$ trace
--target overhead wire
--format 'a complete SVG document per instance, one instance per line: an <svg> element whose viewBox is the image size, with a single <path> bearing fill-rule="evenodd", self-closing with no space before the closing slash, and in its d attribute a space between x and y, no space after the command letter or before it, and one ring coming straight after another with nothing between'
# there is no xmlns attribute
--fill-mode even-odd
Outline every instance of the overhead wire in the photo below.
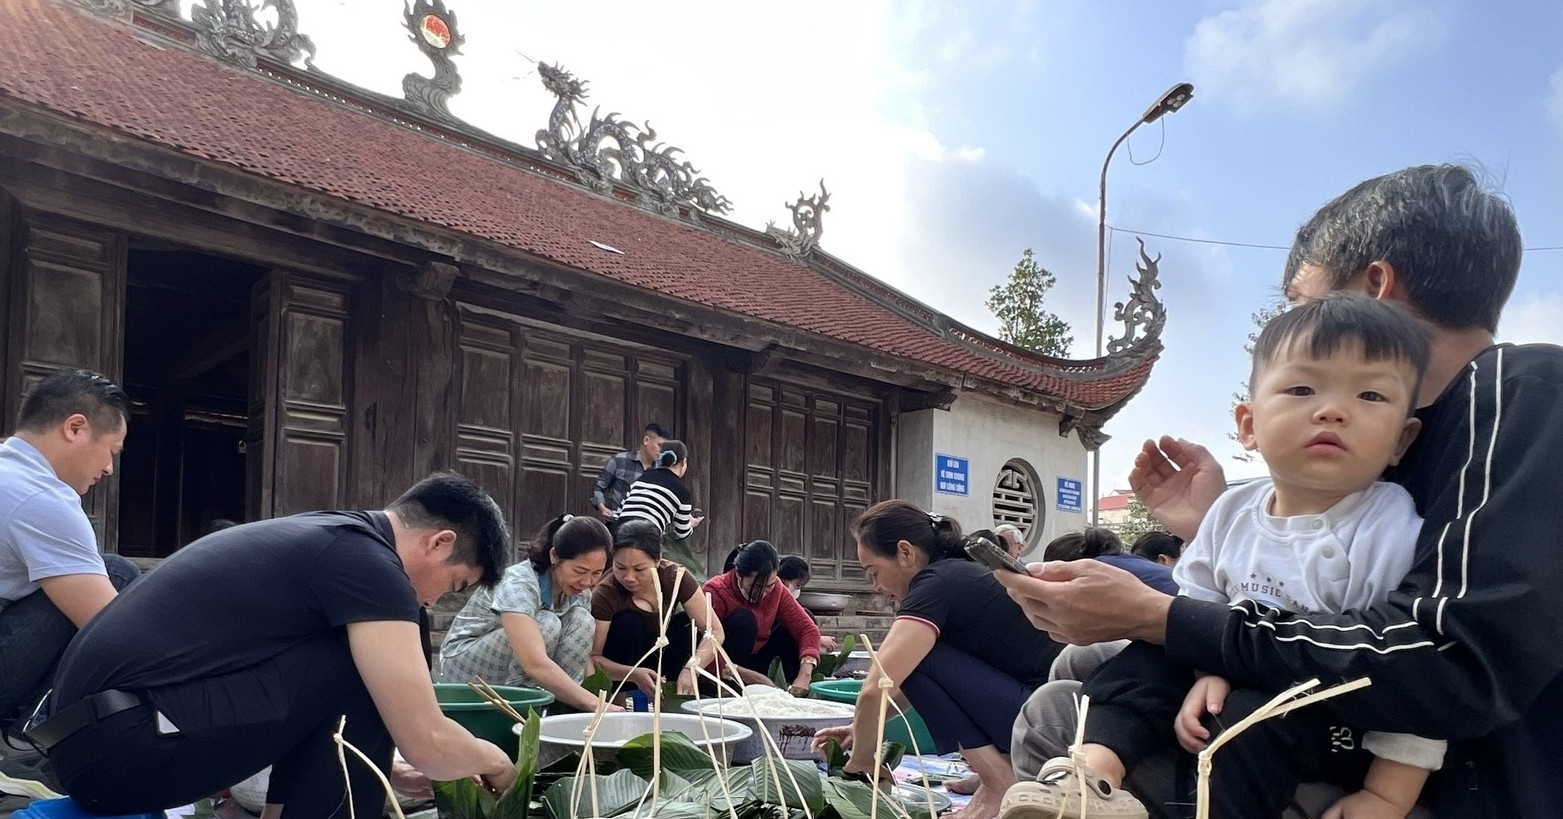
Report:
<svg viewBox="0 0 1563 819"><path fill-rule="evenodd" d="M1107 228L1112 235L1118 232L1136 235L1192 243L1245 248L1290 251L1290 245L1279 245L1229 241L1160 233L1121 227L1109 224ZM1536 246L1523 248L1522 251L1527 253L1536 252L1563 251L1563 244L1552 246Z"/></svg>

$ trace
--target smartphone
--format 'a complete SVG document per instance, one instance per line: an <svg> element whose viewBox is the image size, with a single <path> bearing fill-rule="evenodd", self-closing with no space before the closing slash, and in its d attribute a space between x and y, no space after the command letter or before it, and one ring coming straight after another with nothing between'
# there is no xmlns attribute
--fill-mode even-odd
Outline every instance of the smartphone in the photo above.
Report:
<svg viewBox="0 0 1563 819"><path fill-rule="evenodd" d="M1028 574L1024 565L1009 555L1007 551L987 540L982 538L972 538L964 547L968 555L977 562L986 566L995 571L1007 571L1023 574Z"/></svg>

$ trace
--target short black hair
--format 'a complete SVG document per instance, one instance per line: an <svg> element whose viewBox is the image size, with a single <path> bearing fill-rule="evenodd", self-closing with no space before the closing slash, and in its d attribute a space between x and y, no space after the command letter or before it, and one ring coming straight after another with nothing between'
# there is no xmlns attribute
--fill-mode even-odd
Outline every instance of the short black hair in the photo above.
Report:
<svg viewBox="0 0 1563 819"><path fill-rule="evenodd" d="M1164 531L1150 531L1142 534L1134 541L1131 547L1131 553L1150 560L1155 560L1161 556L1166 556L1174 560L1180 557L1184 541L1179 537Z"/></svg>
<svg viewBox="0 0 1563 819"><path fill-rule="evenodd" d="M449 529L456 533L457 539L448 562L480 568L479 585L492 588L497 583L508 561L510 534L502 511L490 495L475 482L453 471L436 472L417 483L389 505L407 527L418 529Z"/></svg>
<svg viewBox="0 0 1563 819"><path fill-rule="evenodd" d="M613 532L612 551L615 554L624 549L631 548L641 551L653 560L660 560L663 554L663 542L664 534L657 524L649 520L638 518L632 518L619 523Z"/></svg>
<svg viewBox="0 0 1563 819"><path fill-rule="evenodd" d="M1415 409L1416 395L1430 360L1431 330L1405 307L1395 302L1347 292L1332 292L1319 299L1291 308L1271 319L1261 331L1254 344L1250 386L1251 393L1259 374L1278 356L1295 345L1305 344L1304 351L1313 358L1327 358L1348 344L1357 344L1368 361L1392 360L1405 362L1414 368L1416 376L1411 395L1411 410Z"/></svg>
<svg viewBox="0 0 1563 819"><path fill-rule="evenodd" d="M1089 527L1079 532L1067 533L1054 539L1044 548L1043 561L1072 561L1122 553L1123 547L1121 540L1116 533L1109 529L1098 527Z"/></svg>
<svg viewBox="0 0 1563 819"><path fill-rule="evenodd" d="M798 581L803 584L807 584L811 576L811 571L807 560L801 557L793 555L789 555L781 558L777 571L777 577L784 582Z"/></svg>
<svg viewBox="0 0 1563 819"><path fill-rule="evenodd" d="M643 431L643 437L646 435L652 435L659 438L666 439L672 438L673 434L665 427L659 423L655 422L650 422L645 427Z"/></svg>
<svg viewBox="0 0 1563 819"><path fill-rule="evenodd" d="M1332 289L1344 286L1377 260L1392 265L1413 309L1436 325L1453 329L1480 327L1495 333L1501 312L1515 284L1524 250L1514 211L1502 195L1486 189L1472 170L1459 164L1414 166L1364 181L1325 205L1298 230L1283 274L1283 287L1288 289L1304 266L1317 266L1328 276Z"/></svg>
<svg viewBox="0 0 1563 819"><path fill-rule="evenodd" d="M116 432L129 421L129 398L122 388L106 377L84 368L51 374L39 381L23 400L18 416L16 427L18 431L42 432L62 423L73 415L80 414L86 417L95 434Z"/></svg>

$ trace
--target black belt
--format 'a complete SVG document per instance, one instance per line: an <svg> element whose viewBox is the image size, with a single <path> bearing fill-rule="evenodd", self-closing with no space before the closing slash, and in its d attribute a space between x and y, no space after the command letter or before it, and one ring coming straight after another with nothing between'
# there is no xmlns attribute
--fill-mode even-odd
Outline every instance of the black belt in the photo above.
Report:
<svg viewBox="0 0 1563 819"><path fill-rule="evenodd" d="M90 695L59 710L41 724L25 732L29 739L46 751L78 731L113 715L149 703L141 694L112 689Z"/></svg>

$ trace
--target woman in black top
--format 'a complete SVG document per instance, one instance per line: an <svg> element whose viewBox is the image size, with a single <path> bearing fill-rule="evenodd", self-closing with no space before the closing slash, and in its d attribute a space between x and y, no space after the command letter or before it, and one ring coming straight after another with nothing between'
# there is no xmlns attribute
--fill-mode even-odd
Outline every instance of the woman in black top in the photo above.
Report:
<svg viewBox="0 0 1563 819"><path fill-rule="evenodd" d="M892 697L915 708L929 728L939 754L960 750L982 782L962 816L968 819L988 819L997 815L1001 796L1015 780L1008 756L1012 725L1030 692L1047 680L1048 671L1061 646L1034 628L988 569L966 558L961 530L954 520L925 512L907 501L889 500L869 508L855 523L858 559L878 590L900 603L896 618L878 650L879 667L873 668L862 686L852 727L820 731L821 735L841 739L852 751L845 772L867 775L872 767L881 691L878 687L881 671L893 684ZM1000 539L985 533L997 545Z"/></svg>

